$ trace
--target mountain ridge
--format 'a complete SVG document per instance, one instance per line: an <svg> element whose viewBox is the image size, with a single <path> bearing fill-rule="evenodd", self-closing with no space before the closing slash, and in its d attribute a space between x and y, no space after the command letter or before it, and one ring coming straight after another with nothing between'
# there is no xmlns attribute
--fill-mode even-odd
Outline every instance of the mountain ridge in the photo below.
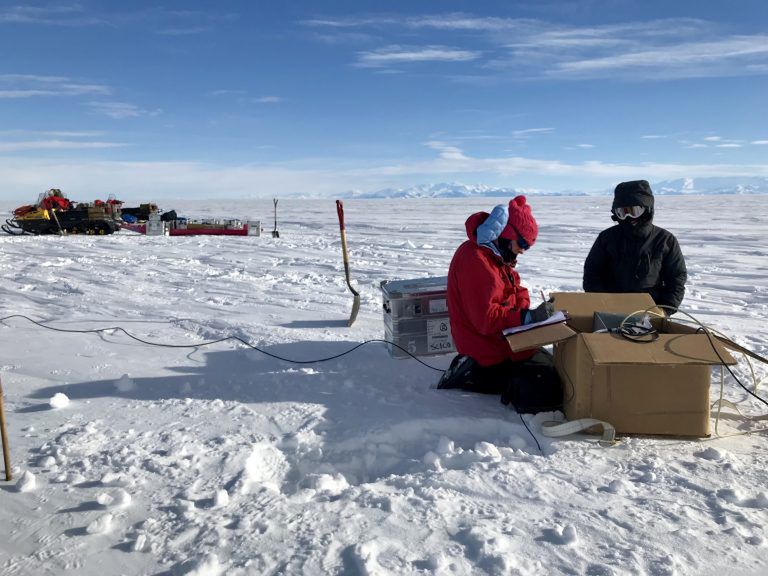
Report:
<svg viewBox="0 0 768 576"><path fill-rule="evenodd" d="M599 196L613 194L612 188L597 191L563 190L558 191L530 188L500 187L478 184L466 184L458 182L442 182L430 184L421 184L399 188L386 188L372 192L350 191L341 196L344 198L359 199L455 198L478 197L509 197L522 194L533 196ZM684 195L688 194L719 195L768 194L768 177L706 177L702 178L681 178L650 183L655 195Z"/></svg>

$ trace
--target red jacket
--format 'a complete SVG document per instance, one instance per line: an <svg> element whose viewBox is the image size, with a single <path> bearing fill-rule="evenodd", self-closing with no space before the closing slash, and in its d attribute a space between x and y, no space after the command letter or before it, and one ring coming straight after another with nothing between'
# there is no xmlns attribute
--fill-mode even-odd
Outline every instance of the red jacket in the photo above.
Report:
<svg viewBox="0 0 768 576"><path fill-rule="evenodd" d="M67 210L71 207L71 203L68 199L58 196L48 196L41 201L40 204L41 207L48 210L52 209Z"/></svg>
<svg viewBox="0 0 768 576"><path fill-rule="evenodd" d="M477 227L489 216L484 211L469 216L466 222L468 239L456 251L451 262L448 275L448 306L452 337L458 353L471 357L483 366L495 365L509 358L515 361L527 360L534 355L535 350L513 353L502 334L502 329L522 325L521 314L531 306L528 290L520 285L520 277L511 264L507 264L488 247L478 245L475 239Z"/></svg>

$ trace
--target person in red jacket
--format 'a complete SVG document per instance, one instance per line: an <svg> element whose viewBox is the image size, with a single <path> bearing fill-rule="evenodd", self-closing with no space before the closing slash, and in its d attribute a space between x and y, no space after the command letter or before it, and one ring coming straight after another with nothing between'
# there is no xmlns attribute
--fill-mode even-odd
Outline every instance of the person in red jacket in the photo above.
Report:
<svg viewBox="0 0 768 576"><path fill-rule="evenodd" d="M452 337L458 353L438 384L438 388L460 388L477 392L502 394L502 402L514 404L518 411L536 411L554 408L563 402L558 381L553 385L551 357L543 351L512 352L501 331L507 328L544 320L553 313L553 305L548 301L531 310L528 289L522 286L516 269L517 257L532 247L538 236L538 226L524 195L514 197L508 204L495 206L491 213L481 212L470 215L465 224L468 238L456 251L449 267L447 300ZM536 386L529 386L519 377L532 366L545 366L547 383L538 382Z"/></svg>
<svg viewBox="0 0 768 576"><path fill-rule="evenodd" d="M51 189L44 193L43 192L43 197L39 202L40 207L47 210L55 209L62 211L70 209L72 204L63 194L59 189Z"/></svg>

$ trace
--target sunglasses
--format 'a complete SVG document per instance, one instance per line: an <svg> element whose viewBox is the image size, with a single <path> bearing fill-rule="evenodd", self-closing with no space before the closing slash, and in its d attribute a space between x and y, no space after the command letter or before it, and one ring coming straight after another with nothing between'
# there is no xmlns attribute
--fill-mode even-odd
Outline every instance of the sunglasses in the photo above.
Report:
<svg viewBox="0 0 768 576"><path fill-rule="evenodd" d="M614 214L618 219L623 220L629 217L634 219L640 217L645 211L645 207L641 206L631 206L627 207L618 207L613 210Z"/></svg>
<svg viewBox="0 0 768 576"><path fill-rule="evenodd" d="M514 226L510 224L510 225L517 235L517 239L516 240L518 245L521 249L526 251L530 249L531 245L528 242L522 235Z"/></svg>

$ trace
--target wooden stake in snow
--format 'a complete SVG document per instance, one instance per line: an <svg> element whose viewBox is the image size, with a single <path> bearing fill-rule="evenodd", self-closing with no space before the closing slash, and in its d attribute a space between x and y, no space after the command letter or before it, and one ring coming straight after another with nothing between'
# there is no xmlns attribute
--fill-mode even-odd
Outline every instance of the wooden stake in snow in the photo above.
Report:
<svg viewBox="0 0 768 576"><path fill-rule="evenodd" d="M4 411L2 382L0 378L0 431L2 438L2 444L4 461L6 481L11 481L12 475L10 461L10 452L8 442L6 427L6 423Z"/></svg>
<svg viewBox="0 0 768 576"><path fill-rule="evenodd" d="M274 198L276 199L273 199L274 209L274 229L272 232L272 237L275 238L279 238L279 232L277 229L277 209L278 199Z"/></svg>

